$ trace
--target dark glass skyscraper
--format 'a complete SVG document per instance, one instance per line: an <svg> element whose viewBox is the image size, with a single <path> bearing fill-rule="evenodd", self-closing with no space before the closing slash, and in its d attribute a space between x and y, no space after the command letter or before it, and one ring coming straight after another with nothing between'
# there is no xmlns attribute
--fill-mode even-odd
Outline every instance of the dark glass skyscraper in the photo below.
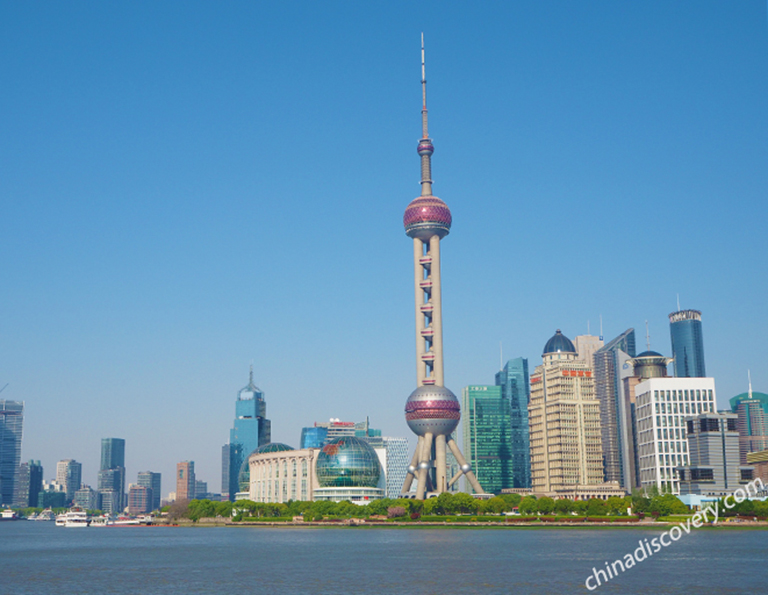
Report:
<svg viewBox="0 0 768 595"><path fill-rule="evenodd" d="M111 469L125 466L125 440L117 438L103 438L101 444L101 463L100 470Z"/></svg>
<svg viewBox="0 0 768 595"><path fill-rule="evenodd" d="M510 401L502 395L502 386L468 386L462 390L463 432L463 449L469 462L474 470L478 481L488 493L500 493L502 489L512 487L513 475L513 467L510 426Z"/></svg>
<svg viewBox="0 0 768 595"><path fill-rule="evenodd" d="M528 406L530 395L528 360L524 358L517 358L508 361L496 375L495 381L497 386L501 387L501 395L509 402L510 412L509 424L512 467L512 476L510 485L503 487L522 488L527 488L531 487Z"/></svg>
<svg viewBox="0 0 768 595"><path fill-rule="evenodd" d="M227 496L230 501L234 501L235 495L239 490L239 476L241 468L248 457L255 449L271 441L271 422L266 417L266 403L264 399L264 393L253 383L253 371L251 367L249 384L238 392L236 403L236 415L228 444L223 447L222 454L222 496Z"/></svg>
<svg viewBox="0 0 768 595"><path fill-rule="evenodd" d="M672 354L674 361L674 367L675 377L706 377L701 317L701 312L696 310L682 310L669 314Z"/></svg>
<svg viewBox="0 0 768 595"><path fill-rule="evenodd" d="M24 403L10 400L0 400L0 505L13 505L16 478L20 463L23 422Z"/></svg>
<svg viewBox="0 0 768 595"><path fill-rule="evenodd" d="M105 511L109 508L111 512L121 512L126 504L126 498L125 489L126 485L125 476L125 440L117 438L103 438L101 442L101 464L98 476L98 490L103 501L100 505ZM103 497L107 494L106 499Z"/></svg>
<svg viewBox="0 0 768 595"><path fill-rule="evenodd" d="M161 498L161 474L153 472L146 471L144 472L139 472L137 478L137 485L143 487L148 488L152 490L151 510L157 510L160 508Z"/></svg>
<svg viewBox="0 0 768 595"><path fill-rule="evenodd" d="M15 489L14 506L22 508L37 506L39 494L42 490L43 474L43 469L39 461L31 461L20 464Z"/></svg>

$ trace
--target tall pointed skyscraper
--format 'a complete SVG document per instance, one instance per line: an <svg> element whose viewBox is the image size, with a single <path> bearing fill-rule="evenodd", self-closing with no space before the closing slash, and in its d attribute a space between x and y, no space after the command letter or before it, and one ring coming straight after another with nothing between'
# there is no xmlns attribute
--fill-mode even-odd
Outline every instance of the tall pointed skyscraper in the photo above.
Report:
<svg viewBox="0 0 768 595"><path fill-rule="evenodd" d="M482 488L451 435L460 421L460 406L457 397L444 384L440 264L440 240L449 234L452 218L448 206L440 199L432 195L431 160L434 148L428 133L424 47L422 34L422 135L417 148L421 161L421 195L410 203L406 209L403 220L406 234L413 239L414 249L417 388L408 398L405 409L407 424L420 437L403 487L404 494L410 491L413 480L417 479L417 498L422 500L427 492L442 493L457 481L461 474L465 474L475 492L482 493ZM447 445L460 465L459 471L449 482L447 476Z"/></svg>

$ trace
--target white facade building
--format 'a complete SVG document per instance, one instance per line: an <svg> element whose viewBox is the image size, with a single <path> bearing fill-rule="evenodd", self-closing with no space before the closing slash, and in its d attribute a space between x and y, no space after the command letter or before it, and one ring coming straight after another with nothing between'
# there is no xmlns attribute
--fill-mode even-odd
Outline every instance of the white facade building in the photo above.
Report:
<svg viewBox="0 0 768 595"><path fill-rule="evenodd" d="M649 490L654 486L661 492L679 493L679 479L675 468L688 465L690 460L686 435L686 418L703 413L715 412L715 383L713 378L692 378L660 377L643 380L635 387L636 403L636 428L639 469L639 483L643 489Z"/></svg>

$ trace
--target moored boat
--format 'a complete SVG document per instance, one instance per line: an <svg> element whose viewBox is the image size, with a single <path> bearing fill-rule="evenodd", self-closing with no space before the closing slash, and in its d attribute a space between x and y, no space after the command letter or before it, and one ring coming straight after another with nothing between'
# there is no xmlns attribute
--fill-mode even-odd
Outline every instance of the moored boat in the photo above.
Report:
<svg viewBox="0 0 768 595"><path fill-rule="evenodd" d="M89 525L90 521L86 511L79 507L74 507L67 512L56 517L56 526L73 527L86 527Z"/></svg>

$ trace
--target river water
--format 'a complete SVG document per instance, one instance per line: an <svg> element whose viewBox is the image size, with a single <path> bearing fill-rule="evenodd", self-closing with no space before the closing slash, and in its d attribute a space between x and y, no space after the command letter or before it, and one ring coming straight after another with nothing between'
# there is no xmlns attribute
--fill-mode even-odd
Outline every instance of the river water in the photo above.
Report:
<svg viewBox="0 0 768 595"><path fill-rule="evenodd" d="M651 539L662 531L637 529L502 529L294 528L240 527L202 528L140 527L75 529L55 527L53 523L20 521L0 523L0 591L3 595L48 594L274 594L278 595L415 594L552 594L589 593L584 582L593 571L636 549L640 539ZM647 594L739 594L768 592L768 530L697 529L596 589L596 593Z"/></svg>

